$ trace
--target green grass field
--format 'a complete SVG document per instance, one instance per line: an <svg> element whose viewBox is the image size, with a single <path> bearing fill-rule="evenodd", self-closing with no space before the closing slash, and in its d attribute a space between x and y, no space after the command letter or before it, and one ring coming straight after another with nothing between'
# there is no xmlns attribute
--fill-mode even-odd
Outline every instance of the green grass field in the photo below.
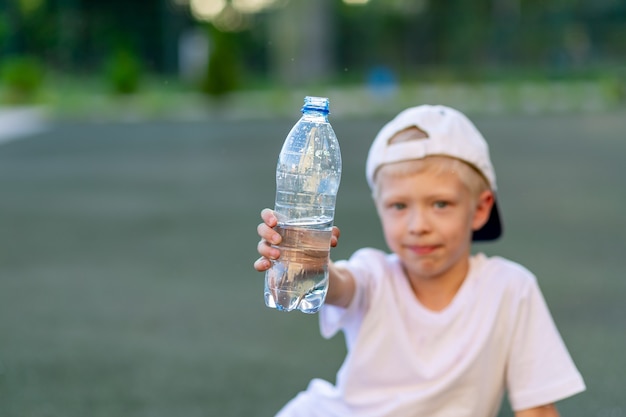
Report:
<svg viewBox="0 0 626 417"><path fill-rule="evenodd" d="M333 379L345 352L341 335L327 342L319 336L316 316L267 310L263 302L263 276L253 271L260 208L273 205L275 160L283 140L295 119L238 122L56 123L46 133L0 145L0 417L75 417L270 416L314 377ZM626 113L620 110L608 113L537 116L476 116L476 123L490 142L500 188L499 196L506 234L499 243L478 245L477 250L510 257L535 272L563 336L588 385L587 392L559 404L563 417L626 417L626 280L624 276L626 147L624 136ZM367 148L384 118L332 120L343 150L344 173L338 201L336 223L343 230L340 245L332 255L337 260L364 246L385 247L363 174ZM501 417L512 415L505 404Z"/></svg>

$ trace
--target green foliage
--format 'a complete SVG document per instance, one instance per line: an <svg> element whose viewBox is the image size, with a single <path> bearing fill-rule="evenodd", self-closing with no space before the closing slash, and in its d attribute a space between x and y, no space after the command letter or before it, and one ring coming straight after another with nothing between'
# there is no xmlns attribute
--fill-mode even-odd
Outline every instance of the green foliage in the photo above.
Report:
<svg viewBox="0 0 626 417"><path fill-rule="evenodd" d="M233 34L225 33L213 28L211 31L211 51L207 68L206 74L201 83L201 91L210 96L219 98L236 89L239 83L239 65L236 44L232 38Z"/></svg>
<svg viewBox="0 0 626 417"><path fill-rule="evenodd" d="M42 63L36 57L26 56L14 56L5 59L0 68L0 77L4 90L4 95L3 100L10 104L23 104L30 103L36 100L37 95L42 88L44 77L44 71Z"/></svg>
<svg viewBox="0 0 626 417"><path fill-rule="evenodd" d="M20 12L24 15L29 15L41 9L44 4L44 0L21 0L17 2Z"/></svg>
<svg viewBox="0 0 626 417"><path fill-rule="evenodd" d="M606 97L613 102L618 103L623 102L626 97L626 86L624 80L618 76L606 76L600 80L601 86Z"/></svg>
<svg viewBox="0 0 626 417"><path fill-rule="evenodd" d="M115 52L109 59L107 63L105 73L108 85L115 94L125 95L134 94L139 90L142 73L142 69L140 61L132 52L122 49Z"/></svg>

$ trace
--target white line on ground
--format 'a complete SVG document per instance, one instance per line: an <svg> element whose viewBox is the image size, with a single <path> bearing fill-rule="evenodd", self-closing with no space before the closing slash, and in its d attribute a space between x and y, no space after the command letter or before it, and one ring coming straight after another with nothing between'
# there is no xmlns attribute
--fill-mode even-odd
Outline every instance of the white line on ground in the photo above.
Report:
<svg viewBox="0 0 626 417"><path fill-rule="evenodd" d="M11 107L9 108L0 108L0 144L13 140L27 137L45 131L47 127L42 109L35 107Z"/></svg>

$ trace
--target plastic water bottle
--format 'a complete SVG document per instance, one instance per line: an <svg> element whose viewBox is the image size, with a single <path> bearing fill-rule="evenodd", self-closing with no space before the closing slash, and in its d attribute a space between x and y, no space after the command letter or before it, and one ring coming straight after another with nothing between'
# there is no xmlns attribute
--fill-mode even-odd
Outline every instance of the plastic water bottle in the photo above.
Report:
<svg viewBox="0 0 626 417"><path fill-rule="evenodd" d="M280 258L274 261L272 267L266 272L264 294L266 306L283 311L298 309L306 313L316 313L324 303L328 286L328 262L336 198L341 176L341 154L336 136L328 120L329 100L325 98L307 96L302 107L302 116L288 134L279 156L276 171L276 190L275 213L279 222L275 229L282 237L282 243L277 246L281 252Z"/></svg>

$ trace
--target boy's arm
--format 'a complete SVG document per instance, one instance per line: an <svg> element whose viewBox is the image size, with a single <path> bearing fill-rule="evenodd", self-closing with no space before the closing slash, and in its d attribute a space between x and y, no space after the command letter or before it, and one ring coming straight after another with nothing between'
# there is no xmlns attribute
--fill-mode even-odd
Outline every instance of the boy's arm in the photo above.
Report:
<svg viewBox="0 0 626 417"><path fill-rule="evenodd" d="M550 404L542 406L533 408L519 411L515 413L515 417L558 417L560 416L554 404Z"/></svg>
<svg viewBox="0 0 626 417"><path fill-rule="evenodd" d="M265 209L260 213L264 223L259 224L257 228L257 232L261 239L257 246L257 250L261 257L255 261L254 267L257 271L262 272L271 268L271 259L277 259L280 255L280 250L272 246L280 244L281 236L274 229L278 222L276 217L271 209ZM350 303L353 297L355 290L355 283L352 275L347 269L339 268L331 261L329 261L329 287L325 302L332 305L343 307L347 307ZM339 229L334 226L330 245L333 247L337 246L339 235Z"/></svg>
<svg viewBox="0 0 626 417"><path fill-rule="evenodd" d="M353 275L346 269L337 267L331 260L329 263L329 286L325 302L328 304L340 307L347 308L352 300L355 292L355 281Z"/></svg>

